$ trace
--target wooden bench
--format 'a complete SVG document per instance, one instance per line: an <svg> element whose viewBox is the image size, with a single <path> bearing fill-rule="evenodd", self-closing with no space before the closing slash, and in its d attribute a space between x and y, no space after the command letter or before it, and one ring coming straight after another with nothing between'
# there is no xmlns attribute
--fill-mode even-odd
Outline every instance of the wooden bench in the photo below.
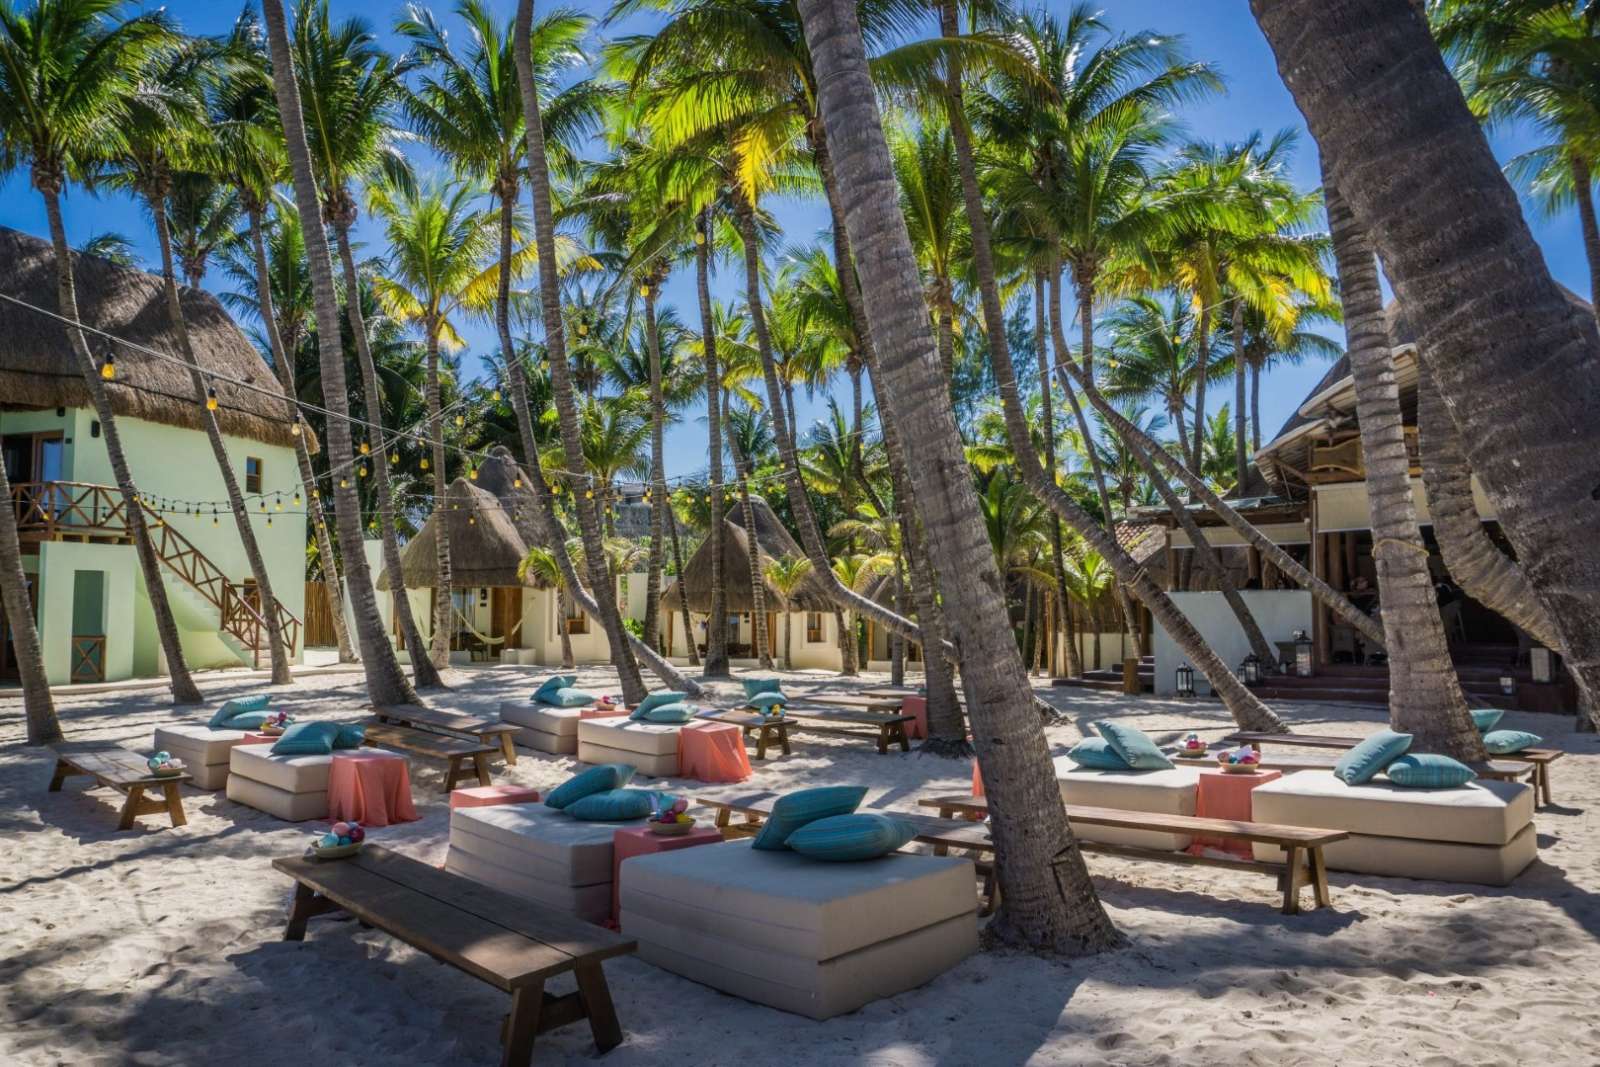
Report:
<svg viewBox="0 0 1600 1067"><path fill-rule="evenodd" d="M1290 755L1272 755L1258 749L1260 756L1259 768L1266 770L1278 770L1288 773L1307 770L1333 770L1337 761L1326 757ZM1535 780L1538 767L1532 763L1489 762L1468 764L1479 777L1504 781ZM1170 747L1163 750L1177 766L1196 765L1208 769L1215 769L1216 753L1232 750L1233 746L1225 746L1207 751L1207 758L1196 760L1177 755L1177 749Z"/></svg>
<svg viewBox="0 0 1600 1067"><path fill-rule="evenodd" d="M1529 748L1517 753L1499 754L1489 764L1472 764L1473 769L1483 777L1504 778L1503 774L1494 773L1491 769L1497 764L1511 762L1531 765L1533 769L1532 780L1536 800L1545 805L1553 803L1549 766L1566 754L1563 750L1546 748ZM1223 741L1236 745L1249 744L1259 751L1263 745L1273 744L1334 750L1348 750L1361 742L1364 738L1324 735L1259 733L1242 731L1228 735Z"/></svg>
<svg viewBox="0 0 1600 1067"><path fill-rule="evenodd" d="M373 706L371 710L379 722L409 726L413 728L467 736L482 744L498 749L508 765L516 765L517 759L513 738L519 728L516 724L502 722L497 718L434 709L413 705Z"/></svg>
<svg viewBox="0 0 1600 1067"><path fill-rule="evenodd" d="M792 728L809 732L842 736L865 737L875 739L879 754L886 754L891 743L898 743L903 751L910 752L909 737L906 728L907 724L915 722L914 717L897 714L887 715L837 708L819 708L786 706L784 713ZM856 727L869 727L875 729L867 730Z"/></svg>
<svg viewBox="0 0 1600 1067"><path fill-rule="evenodd" d="M531 1063L535 1038L540 1033L587 1018L597 1047L602 1054L619 1044L623 1036L602 968L603 960L637 951L636 942L571 917L551 912L487 886L370 844L350 859L321 862L301 856L274 858L272 866L298 884L283 939L302 941L310 917L339 910L511 995L511 1008L501 1027L502 1065L520 1067ZM546 980L567 972L575 974L578 990L559 997L544 991Z"/></svg>
<svg viewBox="0 0 1600 1067"><path fill-rule="evenodd" d="M748 740L753 733L757 733L756 760L765 759L769 744L776 739L784 756L792 752L788 736L788 718L776 716L768 716L741 710L710 710L700 712L697 718L740 726L744 738Z"/></svg>
<svg viewBox="0 0 1600 1067"><path fill-rule="evenodd" d="M444 789L448 795L460 781L475 776L480 786L492 785L489 770L488 756L496 752L497 748L454 737L371 720L365 724L363 744L397 749L425 757L447 761L447 771ZM470 760L471 769L464 765Z"/></svg>
<svg viewBox="0 0 1600 1067"><path fill-rule="evenodd" d="M172 776L155 776L150 771L145 757L114 743L86 741L56 743L48 746L57 758L48 792L59 792L65 779L74 776L90 776L99 784L122 792L126 798L121 810L118 830L131 829L139 815L167 813L173 827L185 826L187 820L182 804L180 784L193 778L187 772ZM163 800L146 799L145 790L160 790Z"/></svg>
<svg viewBox="0 0 1600 1067"><path fill-rule="evenodd" d="M799 696L795 699L809 705L819 705L880 714L897 715L901 712L905 695L861 692L853 694L838 694L820 693Z"/></svg>

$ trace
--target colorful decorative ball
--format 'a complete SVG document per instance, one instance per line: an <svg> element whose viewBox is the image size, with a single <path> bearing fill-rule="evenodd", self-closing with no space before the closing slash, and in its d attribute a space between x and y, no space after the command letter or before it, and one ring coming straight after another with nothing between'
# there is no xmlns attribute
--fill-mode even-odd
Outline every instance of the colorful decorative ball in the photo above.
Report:
<svg viewBox="0 0 1600 1067"><path fill-rule="evenodd" d="M337 836L347 836L350 829L350 824L344 821L340 821L332 824L330 832Z"/></svg>
<svg viewBox="0 0 1600 1067"><path fill-rule="evenodd" d="M363 841L365 837L365 832L363 828L358 825L353 825L348 836L350 840L355 843L359 843Z"/></svg>
<svg viewBox="0 0 1600 1067"><path fill-rule="evenodd" d="M328 833L322 836L319 840L319 846L326 848L337 847L340 843L340 839L336 834Z"/></svg>

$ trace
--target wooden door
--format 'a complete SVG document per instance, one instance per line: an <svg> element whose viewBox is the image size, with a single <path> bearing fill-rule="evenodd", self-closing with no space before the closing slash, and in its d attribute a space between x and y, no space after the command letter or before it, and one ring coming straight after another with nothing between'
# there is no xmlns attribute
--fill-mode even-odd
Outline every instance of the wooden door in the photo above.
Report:
<svg viewBox="0 0 1600 1067"><path fill-rule="evenodd" d="M20 681L20 670L12 641L12 632L8 615L0 610L0 679L12 681ZM37 621L37 575L26 574L31 613Z"/></svg>
<svg viewBox="0 0 1600 1067"><path fill-rule="evenodd" d="M491 637L505 638L504 643L496 647L503 649L520 649L523 604L522 589L513 587L496 587L491 590Z"/></svg>

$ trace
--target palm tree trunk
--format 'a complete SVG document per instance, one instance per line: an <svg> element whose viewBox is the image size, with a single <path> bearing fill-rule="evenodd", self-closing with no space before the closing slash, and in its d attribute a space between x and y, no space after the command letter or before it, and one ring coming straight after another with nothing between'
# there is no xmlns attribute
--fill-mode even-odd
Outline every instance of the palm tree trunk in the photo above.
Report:
<svg viewBox="0 0 1600 1067"><path fill-rule="evenodd" d="M1593 196L1593 181L1589 162L1579 151L1575 150L1569 155L1569 165L1573 182L1585 254L1591 281L1591 306L1600 315L1600 226L1597 222Z"/></svg>
<svg viewBox="0 0 1600 1067"><path fill-rule="evenodd" d="M137 553L170 678L175 704L198 704L203 700L188 671L165 587L162 566L151 540L145 514L123 450L114 412L83 333L73 324L79 321L71 254L67 243L59 200L64 177L58 172L51 174L36 165L33 180L43 197L57 266L59 312L68 322L66 332L99 419L112 473L123 501L125 521Z"/></svg>
<svg viewBox="0 0 1600 1067"><path fill-rule="evenodd" d="M436 513L447 505L448 489L439 365L439 323L431 321L426 324L426 401L428 416L434 507ZM435 523L435 608L429 653L434 669L448 667L453 626L453 587L448 522ZM385 447L380 434L373 444L380 453ZM352 289L348 301L352 308L357 307ZM371 421L381 422L381 415Z"/></svg>
<svg viewBox="0 0 1600 1067"><path fill-rule="evenodd" d="M897 686L904 685L905 669L905 649L903 639L896 633L889 631L887 638L891 670L891 684ZM896 611L902 614L906 612L904 601L904 568L900 559L896 557L892 595Z"/></svg>
<svg viewBox="0 0 1600 1067"><path fill-rule="evenodd" d="M371 449L367 460L371 463L378 503L380 537L393 606L409 654L415 686L420 689L436 688L443 684L414 618L404 578L398 540L396 513L390 481L388 449L383 439L383 417L379 381L359 303L359 278L347 234L353 219L342 217L334 222L333 229L344 281L346 318L353 336L362 379L368 426L364 427ZM353 452L349 463L329 465L347 474L352 485L356 483ZM444 588L438 598L449 610L449 588ZM449 626L439 627L436 614L434 628L436 633ZM432 466L439 466L437 452L432 459ZM443 498L436 488L436 507Z"/></svg>
<svg viewBox="0 0 1600 1067"><path fill-rule="evenodd" d="M567 620L571 613L570 608L570 597L564 584L559 587L558 596L558 609L561 615L559 623L559 633L562 652L562 667L564 671L575 668L575 659Z"/></svg>
<svg viewBox="0 0 1600 1067"><path fill-rule="evenodd" d="M554 226L543 129L531 56L531 28L534 0L519 0L515 25L515 51L526 129L529 183L533 204L541 302L552 389L564 451L574 464L583 454L572 376L566 348L556 264ZM618 672L625 702L631 706L643 698L646 692L617 604L615 584L610 581L598 515L593 501L582 494L574 494L582 543L601 622L607 636L612 661Z"/></svg>
<svg viewBox="0 0 1600 1067"><path fill-rule="evenodd" d="M751 609L753 650L760 666L770 670L772 663L768 647L766 625L766 591L754 510L750 496L748 479L751 472L748 458L741 453L735 434L729 434L728 442L735 468L746 540L752 596ZM724 420L728 421L728 408L729 394L723 396Z"/></svg>
<svg viewBox="0 0 1600 1067"><path fill-rule="evenodd" d="M354 662L356 658L344 616L344 595L340 580L340 570L320 502L320 493L314 492L317 483L304 433L295 433L295 451L303 487L306 512L316 541L340 662ZM294 355L285 345L281 334L271 293L271 271L262 224L262 212L259 202L247 199L247 215L256 271L257 305L270 352L286 396L292 405L296 397ZM295 418L299 420L298 409L294 409Z"/></svg>
<svg viewBox="0 0 1600 1067"><path fill-rule="evenodd" d="M1468 761L1487 758L1450 657L1427 562L1429 554L1417 525L1394 364L1384 318L1375 253L1331 180L1324 163L1324 194L1339 276L1348 351L1355 387L1364 466L1390 678L1390 721L1395 729L1413 734L1417 751L1438 752Z"/></svg>
<svg viewBox="0 0 1600 1067"><path fill-rule="evenodd" d="M1056 434L1053 411L1054 400L1052 379L1049 370L1050 359L1045 310L1046 284L1043 272L1034 272L1035 346L1041 396L1041 420L1045 445L1045 460L1047 468L1054 476L1059 470L1056 449ZM1050 548L1053 591L1058 619L1065 613L1065 574L1060 519L1053 511L1050 516ZM1074 649L1070 658L1075 661L1076 653ZM1092 442L1086 441L1086 445L1092 449Z"/></svg>
<svg viewBox="0 0 1600 1067"><path fill-rule="evenodd" d="M1235 392L1234 405L1236 486L1241 496L1247 480L1248 460L1246 450L1246 365L1243 315L1244 311L1242 300L1235 296L1232 311L1232 327L1234 354L1234 378Z"/></svg>
<svg viewBox="0 0 1600 1067"><path fill-rule="evenodd" d="M819 86L822 113L858 268L874 284L862 292L886 391L878 394L880 407L917 415L899 420L917 502L961 653L980 766L988 795L1003 905L985 932L994 941L1042 952L1082 954L1110 948L1122 942L1100 903L1065 815L1039 714L1033 710L1033 692L1007 624L1002 586L962 450L948 389L923 310L916 262L896 197L896 188L853 0L800 0L799 7Z"/></svg>
<svg viewBox="0 0 1600 1067"><path fill-rule="evenodd" d="M1181 405L1181 397L1169 406L1169 414L1174 424L1179 445L1180 461L1187 468L1191 468L1192 458L1192 450L1189 436Z"/></svg>
<svg viewBox="0 0 1600 1067"><path fill-rule="evenodd" d="M292 680L289 663L292 648L286 649L277 600L273 592L270 578L215 415L204 403L207 392L187 329L178 293L170 232L165 210L166 190L161 189L145 197L158 239L162 264L163 288L168 317L177 338L179 353L190 369L190 379L197 403L201 404L201 420L222 479L249 568L255 580L269 651L272 685L288 685Z"/></svg>
<svg viewBox="0 0 1600 1067"><path fill-rule="evenodd" d="M1305 0L1252 1L1252 10L1279 57L1279 67L1320 146L1333 158L1336 182L1381 255L1400 304L1423 331L1422 348L1432 354L1431 373L1460 431L1468 462L1479 478L1532 584L1566 640L1568 666L1592 693L1600 693L1600 557L1593 549L1597 497L1594 441L1600 440L1600 407L1594 404L1594 368L1600 361L1600 339L1591 315L1573 308L1554 284L1510 187L1431 38L1427 22L1410 6L1366 0L1315 3Z"/></svg>
<svg viewBox="0 0 1600 1067"><path fill-rule="evenodd" d="M1211 321L1212 309L1208 306L1202 306L1199 311L1196 338L1195 404L1192 467L1197 472L1204 469L1204 445L1207 434L1206 411L1206 389L1209 372Z"/></svg>
<svg viewBox="0 0 1600 1067"><path fill-rule="evenodd" d="M954 367L954 306L950 294L950 283L948 279L941 278L935 281L934 309L937 325L937 337L941 370L947 382L953 383Z"/></svg>
<svg viewBox="0 0 1600 1067"><path fill-rule="evenodd" d="M710 582L711 592L710 614L707 621L707 645L703 677L724 678L730 675L727 647L726 573L722 458L723 454L721 415L721 369L718 363L717 340L709 287L709 244L712 235L708 208L699 215L695 253L697 292L701 321L702 343L705 361L708 434L708 475L711 512L708 535L711 540ZM689 639L693 645L694 637L690 630Z"/></svg>
<svg viewBox="0 0 1600 1067"><path fill-rule="evenodd" d="M62 735L44 666L32 599L29 594L30 580L24 570L11 486L4 464L0 463L0 558L0 596L6 615L12 650L21 677L28 746L46 745L61 740Z"/></svg>
<svg viewBox="0 0 1600 1067"><path fill-rule="evenodd" d="M783 657L784 669L792 672L793 666L791 653L792 641L792 617L794 613L792 610L785 610L785 623Z"/></svg>
<svg viewBox="0 0 1600 1067"><path fill-rule="evenodd" d="M684 569L680 538L675 516L670 504L670 500L666 500L665 518L670 538L673 557L678 579L675 583L681 616L688 647L688 659L691 666L699 665L699 657L696 647L684 581ZM664 482L659 491L664 496L668 496ZM666 652L670 654L670 647Z"/></svg>
<svg viewBox="0 0 1600 1067"><path fill-rule="evenodd" d="M835 605L833 612L836 624L837 643L840 654L840 676L854 676L858 674L852 629L852 621L849 613Z"/></svg>
<svg viewBox="0 0 1600 1067"><path fill-rule="evenodd" d="M649 364L649 383L651 410L650 539L647 572L646 608L643 629L644 641L654 647L659 647L659 602L664 556L665 516L668 505L664 466L664 445L663 441L664 409L661 375L661 360L655 301L662 279L653 276L647 280L644 299L645 325Z"/></svg>
<svg viewBox="0 0 1600 1067"><path fill-rule="evenodd" d="M272 62L274 87L291 165L296 202L302 223L314 288L324 400L332 415L326 422L330 464L336 469L348 469L353 453L348 418L347 390L331 259L321 218L319 199L309 157L282 0L263 0L263 10ZM362 544L360 503L354 486L333 489L340 547L370 699L377 704L409 704L417 698L400 667L384 630Z"/></svg>
<svg viewBox="0 0 1600 1067"><path fill-rule="evenodd" d="M1250 367L1250 414L1251 446L1252 452L1259 452L1262 446L1260 404L1260 384L1262 371L1261 362L1253 358Z"/></svg>

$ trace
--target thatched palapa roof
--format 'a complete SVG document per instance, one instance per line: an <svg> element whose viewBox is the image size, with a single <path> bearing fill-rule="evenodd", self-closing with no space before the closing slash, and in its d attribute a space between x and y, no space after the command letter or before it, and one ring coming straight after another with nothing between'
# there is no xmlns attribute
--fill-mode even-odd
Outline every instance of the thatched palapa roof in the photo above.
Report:
<svg viewBox="0 0 1600 1067"><path fill-rule="evenodd" d="M724 583L727 611L748 613L753 607L748 535L744 527L743 505L736 499L720 525L724 548ZM751 503L755 518L756 540L764 560L803 556L804 552L763 498L753 496ZM711 562L713 543L709 535L684 566L683 581L690 610L699 614L711 611ZM809 575L792 599L796 610L819 611L831 610L832 604L824 595L821 579ZM666 583L661 596L662 610L679 610L677 581ZM767 610L780 611L783 599L770 582L764 582Z"/></svg>
<svg viewBox="0 0 1600 1067"><path fill-rule="evenodd" d="M516 573L527 549L514 524L509 508L494 494L463 478L457 478L448 488L444 505L436 509L402 551L402 570L407 588L432 588L436 577L436 533L439 523L444 523L449 542L452 587L459 588L536 586L536 582L524 582ZM387 573L378 579L378 589L389 589Z"/></svg>
<svg viewBox="0 0 1600 1067"><path fill-rule="evenodd" d="M62 323L33 309L0 299L0 405L15 408L87 407L92 404ZM178 358L181 352L169 322L160 277L98 258L73 255L77 301L83 322L118 338ZM191 429L200 429L204 398L195 394L188 367L88 333L89 348L98 357L109 348L116 355L117 379L106 386L116 414ZM278 379L215 298L201 290L181 286L180 297L191 341L202 369L279 392ZM52 313L59 309L56 260L50 242L0 226L0 292ZM284 399L218 380L219 422L224 433L281 445L292 444L293 409Z"/></svg>

